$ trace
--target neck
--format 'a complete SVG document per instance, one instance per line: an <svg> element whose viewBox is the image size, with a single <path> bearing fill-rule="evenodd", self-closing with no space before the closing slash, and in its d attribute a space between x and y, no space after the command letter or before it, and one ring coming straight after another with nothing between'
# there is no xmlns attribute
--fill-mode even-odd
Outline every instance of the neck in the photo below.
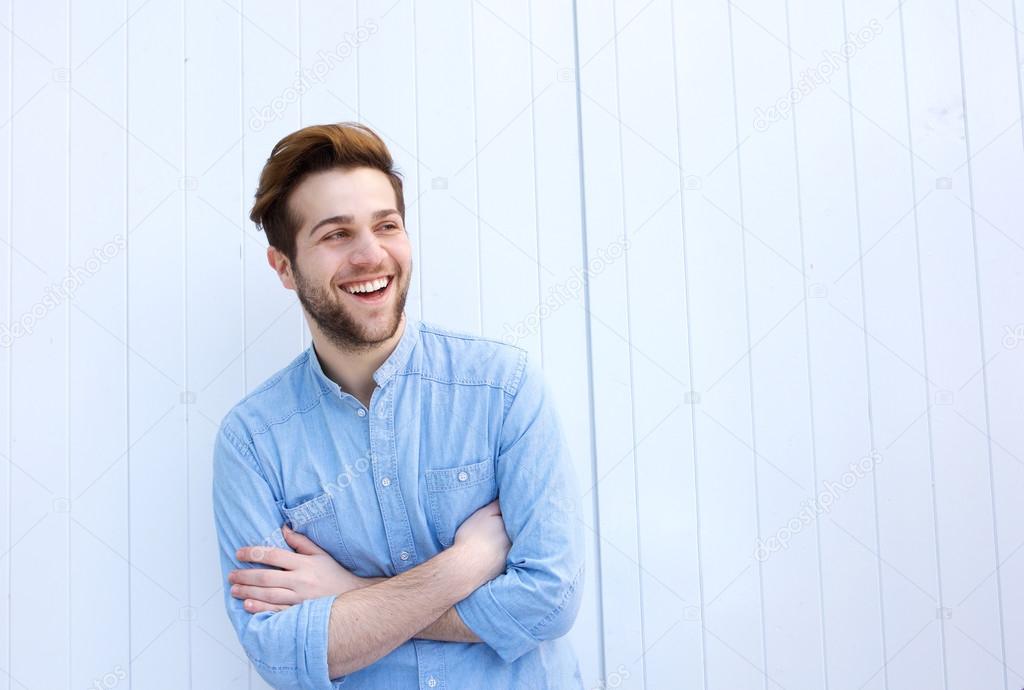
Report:
<svg viewBox="0 0 1024 690"><path fill-rule="evenodd" d="M373 392L376 387L373 375L387 359L400 341L406 327L406 319L403 311L398 327L393 336L371 348L355 350L343 349L334 344L316 327L315 323L311 323L311 334L315 351L325 375L368 407Z"/></svg>

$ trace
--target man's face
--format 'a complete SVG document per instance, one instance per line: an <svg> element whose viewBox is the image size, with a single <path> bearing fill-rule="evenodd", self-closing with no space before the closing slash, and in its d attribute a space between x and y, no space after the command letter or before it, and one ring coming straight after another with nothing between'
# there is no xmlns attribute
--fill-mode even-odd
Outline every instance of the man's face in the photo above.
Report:
<svg viewBox="0 0 1024 690"><path fill-rule="evenodd" d="M308 176L293 191L289 201L290 209L302 221L296 238L296 257L290 271L281 263L275 265L285 286L296 290L300 302L322 332L339 348L352 351L369 349L391 338L399 326L411 279L411 246L401 217L398 212L395 193L386 174L371 168L357 168L349 170L330 170Z"/></svg>

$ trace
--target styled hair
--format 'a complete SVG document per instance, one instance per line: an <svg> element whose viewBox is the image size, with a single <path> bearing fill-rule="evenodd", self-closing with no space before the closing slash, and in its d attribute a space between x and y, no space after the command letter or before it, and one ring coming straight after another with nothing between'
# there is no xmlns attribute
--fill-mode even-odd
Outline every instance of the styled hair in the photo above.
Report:
<svg viewBox="0 0 1024 690"><path fill-rule="evenodd" d="M379 170L387 176L395 192L397 209L404 222L405 210L402 179L384 142L374 131L364 125L353 122L343 122L334 124L313 125L294 132L281 139L274 147L262 170L250 219L266 232L269 244L287 256L291 262L295 262L296 238L301 221L288 207L288 199L295 187L308 175L335 168L345 169L367 167Z"/></svg>

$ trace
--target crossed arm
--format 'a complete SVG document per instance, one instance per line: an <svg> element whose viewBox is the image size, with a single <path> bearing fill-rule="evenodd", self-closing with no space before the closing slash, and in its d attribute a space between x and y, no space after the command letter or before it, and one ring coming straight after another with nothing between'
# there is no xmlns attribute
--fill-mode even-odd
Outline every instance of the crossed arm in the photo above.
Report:
<svg viewBox="0 0 1024 690"><path fill-rule="evenodd" d="M344 596L344 604L358 606L361 601L373 602L373 615L366 619L371 626L403 618L406 613L390 617L382 615L380 597L401 600L406 592L414 594L418 605L422 605L430 584L437 583L453 596L461 591L460 585L475 584L474 588L503 572L510 545L497 500L475 512L458 530L452 552L430 568L417 572L417 578L362 578L349 572L309 538L284 526L281 531L287 544L293 550L256 546L243 547L237 551L239 561L270 566L270 568L244 568L233 570L228 576L232 596L243 601L245 609L251 613L278 612L307 600L330 595ZM407 628L418 626L414 621L402 626L399 644L412 637L441 641L480 643L480 638L466 626L455 609L450 605L434 621L408 635L404 634ZM343 641L336 646L353 652L365 666L394 648L380 643L374 649L380 653L367 660L368 654L358 654L351 643ZM332 674L342 674L353 670L342 660ZM375 639L379 631L371 630L361 632L359 639ZM337 616L340 622L350 615L339 611ZM340 626L342 631L353 629L349 626ZM332 629L336 612L332 610ZM388 587L377 587L383 583L390 583ZM352 597L357 590L366 590Z"/></svg>

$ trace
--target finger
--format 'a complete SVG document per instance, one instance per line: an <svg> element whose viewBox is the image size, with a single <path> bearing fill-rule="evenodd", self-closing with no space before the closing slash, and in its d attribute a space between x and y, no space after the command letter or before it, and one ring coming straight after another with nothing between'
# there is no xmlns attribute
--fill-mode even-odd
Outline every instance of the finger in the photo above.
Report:
<svg viewBox="0 0 1024 690"><path fill-rule="evenodd" d="M325 553L316 543L304 535L284 526L282 532L287 543L298 553L305 555L319 555Z"/></svg>
<svg viewBox="0 0 1024 690"><path fill-rule="evenodd" d="M271 604L257 600L249 599L244 602L244 609L251 613L257 613L269 611L274 612L282 611L290 607L286 605L279 605Z"/></svg>
<svg viewBox="0 0 1024 690"><path fill-rule="evenodd" d="M265 587L288 587L292 578L292 574L288 571L252 568L243 568L230 572L228 579L229 583Z"/></svg>
<svg viewBox="0 0 1024 690"><path fill-rule="evenodd" d="M284 605L289 605L299 603L301 601L293 591L285 588L261 587L242 585L235 584L231 588L231 593L233 597L240 599L249 599L256 600L271 604Z"/></svg>
<svg viewBox="0 0 1024 690"><path fill-rule="evenodd" d="M236 553L238 560L245 562L259 563L289 570L294 570L299 566L300 560L289 550L266 546L247 546L239 549Z"/></svg>

